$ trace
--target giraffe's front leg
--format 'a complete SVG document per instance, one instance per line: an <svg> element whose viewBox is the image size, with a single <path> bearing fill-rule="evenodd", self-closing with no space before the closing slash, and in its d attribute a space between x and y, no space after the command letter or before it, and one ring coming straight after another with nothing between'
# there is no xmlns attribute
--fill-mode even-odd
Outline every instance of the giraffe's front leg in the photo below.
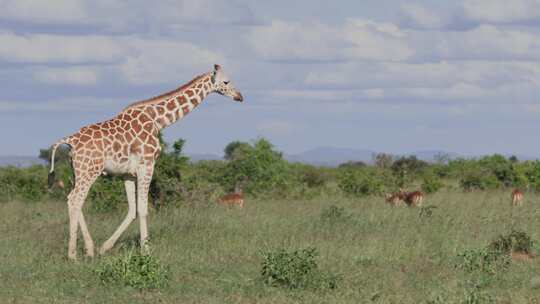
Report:
<svg viewBox="0 0 540 304"><path fill-rule="evenodd" d="M149 250L148 245L148 231L147 226L148 204L148 195L151 181L153 173L153 164L141 168L138 172L137 177L137 210L139 218L140 224L140 241L141 251L144 253L148 253Z"/></svg>

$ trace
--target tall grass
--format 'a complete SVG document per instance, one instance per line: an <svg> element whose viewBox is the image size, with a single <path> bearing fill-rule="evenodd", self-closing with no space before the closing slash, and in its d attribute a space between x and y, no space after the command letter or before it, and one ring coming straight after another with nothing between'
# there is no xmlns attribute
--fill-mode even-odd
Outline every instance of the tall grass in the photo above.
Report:
<svg viewBox="0 0 540 304"><path fill-rule="evenodd" d="M515 229L528 233L534 241L532 252L539 254L540 224L539 194L528 194L522 208L511 208L506 192L495 191L466 193L442 191L426 197L425 204L436 206L430 216L420 216L420 209L389 207L381 197L345 198L335 196L311 200L247 200L244 210L223 208L209 204L162 207L159 212L150 212L149 226L153 254L168 270L168 286L152 290L141 290L120 284L103 285L95 271L101 264L104 258L86 259L73 263L66 260L68 222L65 202L52 201L32 204L13 202L0 204L0 303L192 303L462 303L468 299L492 299L498 303L534 303L540 299L540 257L529 261L513 261L505 271L498 272L485 282L455 266L456 257L464 251L487 247L492 240ZM324 291L273 287L261 282L262 251L293 250L316 247L318 267L329 273L339 274L341 279L338 288ZM113 232L127 211L121 209L108 214L92 212L91 206L85 206L87 223L98 246ZM138 225L135 221L109 255L119 256L137 247ZM347 216L327 218L328 210L338 210Z"/></svg>

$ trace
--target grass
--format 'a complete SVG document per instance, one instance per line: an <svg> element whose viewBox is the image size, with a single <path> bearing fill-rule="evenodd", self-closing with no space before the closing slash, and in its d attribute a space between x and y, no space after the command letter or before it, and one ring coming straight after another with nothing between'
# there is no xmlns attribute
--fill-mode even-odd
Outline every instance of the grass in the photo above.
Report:
<svg viewBox="0 0 540 304"><path fill-rule="evenodd" d="M96 271L106 258L83 259L83 240L79 239L79 261L74 263L66 260L68 219L65 202L24 203L14 202L0 204L0 303L294 303L461 303L468 299L494 299L496 303L538 303L540 296L540 258L512 262L507 270L494 274L486 284L470 287L477 278L455 266L456 257L465 250L484 248L496 237L516 229L527 232L534 241L533 254L540 254L540 209L538 205L540 195L528 194L523 207L511 209L507 192L442 192L426 197L425 205L436 206L430 216L419 216L420 209L390 207L380 198L353 199L330 197L307 201L246 201L245 209L223 208L216 206L165 208L150 214L149 225L153 255L169 270L167 287L147 290L116 284L103 285ZM318 267L323 271L340 275L339 288L324 290L303 289L293 290L265 285L260 278L263 260L260 252L284 249L289 251L316 247ZM87 205L85 216L94 239L99 247L121 222L127 210L106 214L92 213ZM122 256L137 247L138 223L134 222L107 257ZM325 221L323 213L337 205L346 217Z"/></svg>

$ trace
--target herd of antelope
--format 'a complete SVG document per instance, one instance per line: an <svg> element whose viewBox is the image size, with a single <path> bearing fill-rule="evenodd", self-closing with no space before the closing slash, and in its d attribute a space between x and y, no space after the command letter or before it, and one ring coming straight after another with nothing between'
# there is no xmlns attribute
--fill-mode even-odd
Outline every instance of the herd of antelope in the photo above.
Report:
<svg viewBox="0 0 540 304"><path fill-rule="evenodd" d="M399 191L391 194L387 193L385 196L386 202L393 206L402 206L406 205L410 207L420 207L424 198L424 194L420 191L406 192L400 188ZM511 191L511 206L522 206L524 196L522 191L516 188Z"/></svg>

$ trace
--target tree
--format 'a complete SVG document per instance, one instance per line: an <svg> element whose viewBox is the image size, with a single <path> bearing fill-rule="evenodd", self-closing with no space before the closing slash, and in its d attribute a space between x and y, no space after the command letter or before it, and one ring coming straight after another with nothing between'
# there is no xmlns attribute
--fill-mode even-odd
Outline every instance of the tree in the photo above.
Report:
<svg viewBox="0 0 540 304"><path fill-rule="evenodd" d="M233 152L231 160L227 164L225 168L222 183L225 188L232 190L237 183L245 181L245 191L253 194L269 192L282 189L286 185L289 174L289 168L286 161L282 159L282 154L274 149L273 145L265 139L258 139L252 145L248 145L248 148L243 149L242 156L238 157L237 152Z"/></svg>
<svg viewBox="0 0 540 304"><path fill-rule="evenodd" d="M67 145L63 145L58 147L55 153L55 162L56 164L64 162L70 162L71 160L70 153L70 149ZM50 163L52 154L52 152L51 148L47 148L49 149L40 149L39 154L39 158L44 160L48 163Z"/></svg>
<svg viewBox="0 0 540 304"><path fill-rule="evenodd" d="M377 154L373 154L372 158L375 164L375 166L381 169L387 169L391 167L393 163L394 158L391 154L381 153L375 153Z"/></svg>
<svg viewBox="0 0 540 304"><path fill-rule="evenodd" d="M227 160L232 160L232 159L241 157L245 155L253 148L249 145L249 143L238 141L233 141L226 146L224 150L224 158Z"/></svg>

